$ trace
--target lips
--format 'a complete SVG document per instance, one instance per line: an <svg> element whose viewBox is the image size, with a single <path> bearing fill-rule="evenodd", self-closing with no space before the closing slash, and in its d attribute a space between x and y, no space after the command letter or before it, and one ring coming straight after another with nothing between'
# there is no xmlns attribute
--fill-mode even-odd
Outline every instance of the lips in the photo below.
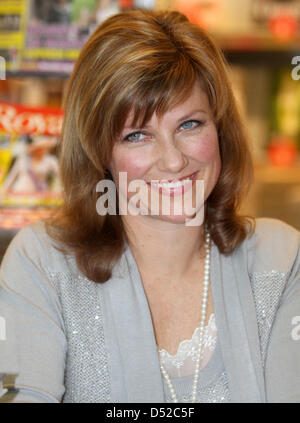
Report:
<svg viewBox="0 0 300 423"><path fill-rule="evenodd" d="M196 172L193 173L188 175L187 175L177 179L169 180L168 180L165 182L170 183L184 180L185 179L192 179L192 178L195 174Z"/></svg>

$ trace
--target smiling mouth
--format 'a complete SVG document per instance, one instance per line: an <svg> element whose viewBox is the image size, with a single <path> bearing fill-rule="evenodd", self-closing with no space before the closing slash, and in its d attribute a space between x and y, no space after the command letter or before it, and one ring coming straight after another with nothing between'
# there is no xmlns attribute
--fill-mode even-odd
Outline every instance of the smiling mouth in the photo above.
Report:
<svg viewBox="0 0 300 423"><path fill-rule="evenodd" d="M178 179L172 180L163 180L159 182L154 180L146 183L150 185L157 188L172 189L183 187L188 182L193 181L196 177L198 173L198 171L196 171L196 172Z"/></svg>

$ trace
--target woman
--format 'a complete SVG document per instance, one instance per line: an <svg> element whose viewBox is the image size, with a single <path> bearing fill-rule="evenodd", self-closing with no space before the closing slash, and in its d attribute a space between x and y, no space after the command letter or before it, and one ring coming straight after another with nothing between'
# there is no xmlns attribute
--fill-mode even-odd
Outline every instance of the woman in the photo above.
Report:
<svg viewBox="0 0 300 423"><path fill-rule="evenodd" d="M0 362L0 371L7 374L4 384L9 390L2 401L67 402L283 402L300 401L299 349L291 319L299 314L300 286L299 232L283 222L273 219L252 219L239 215L238 210L252 177L252 164L246 140L228 80L222 55L204 32L177 12L134 11L115 15L99 26L81 52L71 79L65 106L65 117L60 152L60 162L65 203L58 216L46 225L40 221L20 231L8 249L1 267L1 312L6 319L7 333ZM118 191L116 210L108 204L115 197L108 184L108 195L98 183L114 180ZM129 187L138 180L142 190L137 194ZM190 207L181 207L185 199L191 200ZM101 193L108 201L98 203ZM162 202L168 197L168 208Z"/></svg>

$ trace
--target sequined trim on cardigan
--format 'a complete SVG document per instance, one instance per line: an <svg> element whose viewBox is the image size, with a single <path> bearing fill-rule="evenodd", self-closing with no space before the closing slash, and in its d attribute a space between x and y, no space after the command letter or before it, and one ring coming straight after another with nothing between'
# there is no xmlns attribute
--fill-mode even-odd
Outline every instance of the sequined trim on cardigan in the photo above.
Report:
<svg viewBox="0 0 300 423"><path fill-rule="evenodd" d="M88 403L101 402L110 402L111 396L111 391L108 361L108 355L105 344L101 298L97 290L97 284L83 277L75 277L70 274L60 273L50 273L49 276L60 298L68 345L65 374L65 385L66 391L62 402Z"/></svg>
<svg viewBox="0 0 300 423"><path fill-rule="evenodd" d="M267 272L256 272L249 275L255 303L260 341L261 355L264 368L265 366L266 355L272 327L279 304L280 299L286 284L288 273L286 272L280 272L274 270Z"/></svg>

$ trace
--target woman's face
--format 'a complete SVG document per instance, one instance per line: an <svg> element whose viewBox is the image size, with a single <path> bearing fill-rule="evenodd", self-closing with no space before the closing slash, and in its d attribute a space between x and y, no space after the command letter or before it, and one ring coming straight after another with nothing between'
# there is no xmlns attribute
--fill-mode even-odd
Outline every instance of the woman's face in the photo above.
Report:
<svg viewBox="0 0 300 423"><path fill-rule="evenodd" d="M188 218L195 214L186 209L184 202L188 199L196 211L202 209L205 202L216 184L221 168L217 131L212 115L207 96L198 83L196 83L191 94L183 103L168 111L160 119L155 113L144 128L136 127L130 127L131 115L127 119L121 135L114 145L109 169L117 186L118 191L127 194L128 203L138 191L128 192L129 183L135 180L141 180L145 188L141 201L146 207L146 218L162 220L180 224L185 223ZM126 172L127 181L120 180L119 172ZM196 194L200 190L202 186L204 190L199 203ZM167 202L170 201L168 209L164 208ZM123 185L119 187L121 181ZM138 207L142 203L137 203Z"/></svg>

